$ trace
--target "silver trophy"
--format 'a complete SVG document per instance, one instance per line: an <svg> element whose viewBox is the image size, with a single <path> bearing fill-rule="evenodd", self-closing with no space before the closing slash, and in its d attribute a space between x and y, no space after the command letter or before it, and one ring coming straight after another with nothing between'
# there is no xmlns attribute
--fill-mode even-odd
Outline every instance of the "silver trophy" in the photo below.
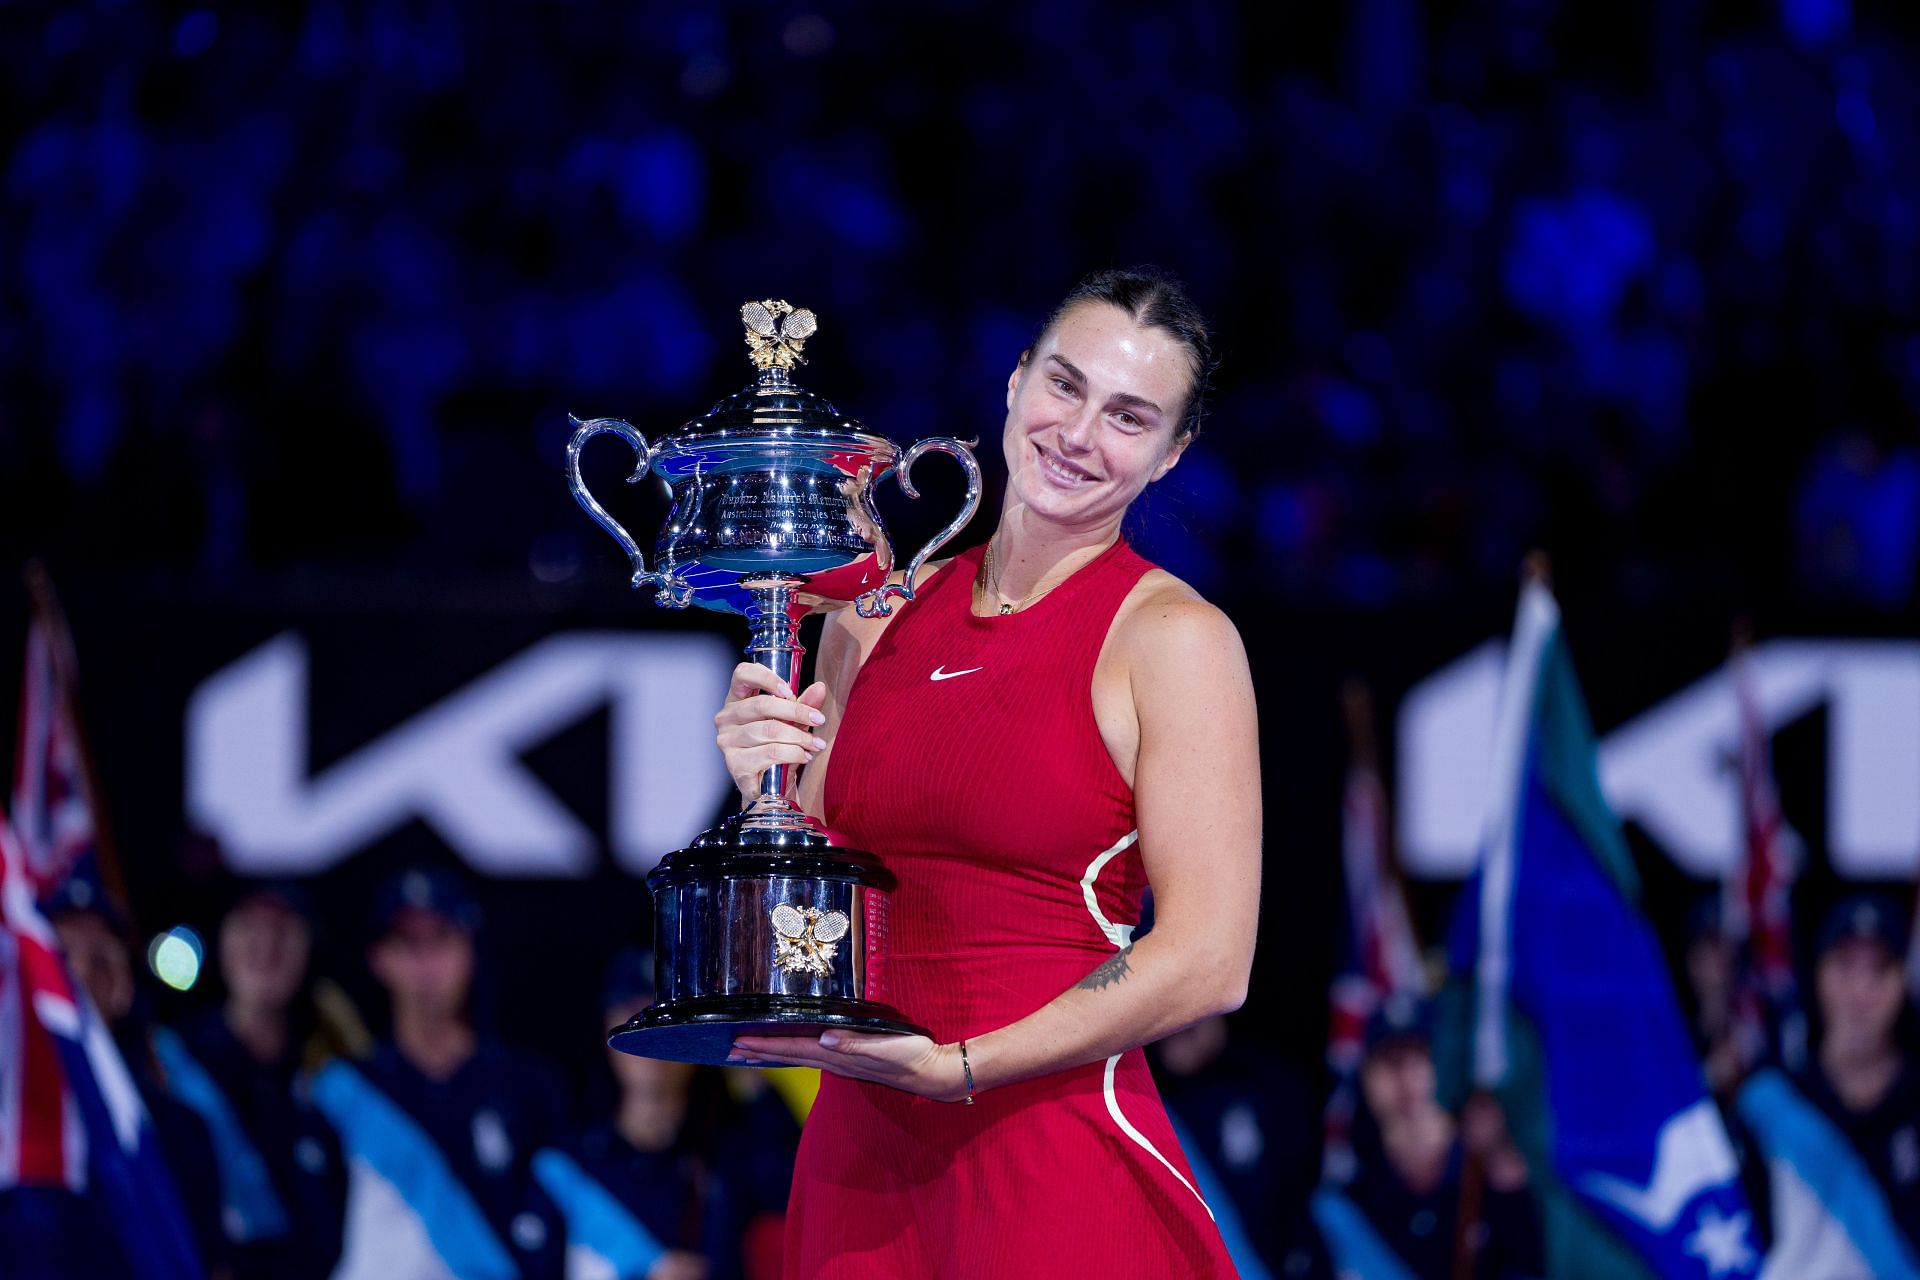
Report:
<svg viewBox="0 0 1920 1280"><path fill-rule="evenodd" d="M812 312L771 300L745 303L740 312L757 375L753 384L652 443L625 421L605 417L577 423L568 448L569 487L580 504L621 546L633 564L632 587L654 586L657 604L678 609L693 605L746 616L752 629L746 653L796 689L801 665L800 620L815 604L850 602L863 618L888 615L896 599L911 602L922 564L972 518L981 496L980 468L967 445L950 438L924 438L905 451L792 381L791 372L818 323ZM831 1027L926 1034L885 1004L867 997L885 969L888 895L895 880L870 853L833 846L822 828L791 801L796 766L767 769L753 804L664 859L646 880L654 903L657 1002L608 1036L613 1048L643 1056L701 1063L722 1063L736 1034L815 1031ZM909 477L914 464L928 452L949 453L966 471L964 508L894 575L894 551L874 502L874 487L891 474L910 498L919 496ZM621 436L639 457L629 484L657 474L671 490L672 505L649 568L640 546L589 492L579 472L582 449L602 432Z"/></svg>

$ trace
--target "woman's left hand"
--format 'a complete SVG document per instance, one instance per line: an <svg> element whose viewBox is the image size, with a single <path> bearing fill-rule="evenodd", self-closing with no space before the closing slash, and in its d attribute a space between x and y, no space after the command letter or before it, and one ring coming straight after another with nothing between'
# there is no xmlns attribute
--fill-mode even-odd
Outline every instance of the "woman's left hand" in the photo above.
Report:
<svg viewBox="0 0 1920 1280"><path fill-rule="evenodd" d="M968 1092L957 1045L942 1045L925 1036L832 1029L815 1036L783 1035L740 1036L735 1039L730 1063L810 1066L842 1076L878 1083L938 1101L959 1102Z"/></svg>

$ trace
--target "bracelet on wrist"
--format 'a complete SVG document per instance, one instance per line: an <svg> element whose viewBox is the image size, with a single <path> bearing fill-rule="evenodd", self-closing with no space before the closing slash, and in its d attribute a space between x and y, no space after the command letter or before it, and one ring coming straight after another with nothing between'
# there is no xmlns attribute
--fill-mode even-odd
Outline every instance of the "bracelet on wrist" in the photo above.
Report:
<svg viewBox="0 0 1920 1280"><path fill-rule="evenodd" d="M962 1101L964 1105L973 1105L974 1099L975 1084L969 1061L966 1041L962 1038L958 1043L962 1068L965 1080L966 1094Z"/></svg>

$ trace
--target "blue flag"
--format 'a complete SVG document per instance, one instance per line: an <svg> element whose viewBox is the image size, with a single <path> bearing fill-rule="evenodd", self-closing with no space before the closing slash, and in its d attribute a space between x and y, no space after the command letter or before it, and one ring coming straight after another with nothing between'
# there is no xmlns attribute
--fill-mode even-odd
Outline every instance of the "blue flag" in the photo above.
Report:
<svg viewBox="0 0 1920 1280"><path fill-rule="evenodd" d="M60 1238L86 1218L66 1218L58 1202L45 1197L52 1190L93 1197L120 1245L128 1270L139 1280L188 1280L205 1275L183 1208L146 1107L107 1027L68 971L51 925L37 907L27 864L4 816L0 816L0 1191L34 1196L48 1214L33 1213L33 1231L49 1231L54 1247L47 1253L64 1274L75 1274L72 1259L52 1257L69 1251L86 1258L102 1241ZM0 1270L8 1275L36 1273L40 1250L12 1237L0 1244Z"/></svg>
<svg viewBox="0 0 1920 1280"><path fill-rule="evenodd" d="M1705 1084L1656 937L1637 905L1638 885L1619 825L1599 790L1594 739L1560 627L1558 608L1546 587L1530 582L1521 598L1495 738L1492 793L1481 868L1463 894L1453 945L1456 975L1471 993L1472 1081L1501 1097L1543 1193L1551 1275L1643 1275L1700 1280L1755 1276L1760 1262L1734 1152Z"/></svg>

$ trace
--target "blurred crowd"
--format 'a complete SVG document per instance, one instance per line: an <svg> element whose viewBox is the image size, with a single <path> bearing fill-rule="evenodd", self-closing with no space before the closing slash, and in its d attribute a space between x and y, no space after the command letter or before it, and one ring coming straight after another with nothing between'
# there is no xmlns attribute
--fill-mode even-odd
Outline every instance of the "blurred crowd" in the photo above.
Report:
<svg viewBox="0 0 1920 1280"><path fill-rule="evenodd" d="M1186 275L1217 317L1227 356L1211 434L1169 482L1141 530L1153 553L1205 589L1257 558L1274 593L1366 605L1506 585L1523 550L1548 545L1568 577L1646 598L1710 582L1754 598L1891 609L1913 604L1920 547L1920 223L1920 21L1907 6L1860 1L1361 1L1342 6L1104 6L1081 0L990 6L566 5L540 10L321 0L292 7L82 4L0 11L0 497L11 514L4 536L89 564L193 571L213 582L314 565L511 573L564 584L600 551L555 486L568 410L617 413L662 430L745 381L731 316L740 299L787 291L824 317L809 383L897 438L993 431L999 388L1042 305L1091 266L1153 259Z"/></svg>
<svg viewBox="0 0 1920 1280"><path fill-rule="evenodd" d="M476 1014L487 969L481 909L460 876L440 868L410 868L387 883L374 905L364 957L390 1015L376 1036L339 985L314 970L314 904L297 883L244 884L220 921L211 958L219 992L198 1013L166 1026L154 1018L156 986L135 952L125 916L93 879L76 874L44 906L70 967L111 1031L148 1111L201 1258L215 1280L387 1277L444 1274L550 1277L594 1275L692 1280L779 1275L780 1226L800 1123L813 1086L804 1073L702 1068L608 1052L592 1087L577 1098L543 1056L500 1041ZM121 1253L125 1237L98 1188L14 1187L0 1190L0 1238L7 1240L8 1274L107 1278L142 1273ZM652 956L624 949L607 961L599 1024L580 1029L588 1041L652 1003Z"/></svg>
<svg viewBox="0 0 1920 1280"><path fill-rule="evenodd" d="M1551 1275L1540 1191L1495 1096L1464 1086L1460 1030L1436 1015L1440 1000L1390 999L1380 1003L1366 1024L1353 1111L1337 1127L1320 1128L1322 1096L1253 1054L1236 1055L1223 1019L1190 1028L1155 1046L1156 1068L1192 1159L1218 1174L1236 1220L1221 1216L1243 1274L1272 1276L1401 1275L1419 1280L1514 1280ZM1704 900L1676 963L1706 1076L1738 1154L1743 1191L1754 1212L1751 1241L1769 1276L1836 1279L1878 1271L1836 1270L1802 1197L1832 1198L1836 1191L1880 1204L1909 1262L1920 1257L1920 997L1908 969L1910 926L1906 906L1879 894L1851 894L1831 906L1812 948L1806 1000L1775 1003L1757 1023L1759 1037L1745 1043L1737 948L1722 927L1716 899ZM1801 1145L1774 1145L1782 1125L1761 1122L1760 1109L1818 1116L1843 1138L1848 1156ZM1355 1240L1386 1249L1403 1270L1364 1264ZM1834 1175L1849 1159L1866 1174L1858 1183Z"/></svg>
<svg viewBox="0 0 1920 1280"><path fill-rule="evenodd" d="M374 904L363 956L390 1013L375 1034L314 958L315 908L298 884L243 884L213 935L209 996L196 1012L162 1026L124 917L87 876L74 876L46 906L71 966L111 1029L150 1113L203 1256L216 1278L435 1275L433 1259L505 1276L601 1276L663 1280L777 1277L782 1220L798 1133L817 1083L804 1071L685 1066L610 1052L590 1088L571 1092L541 1055L497 1039L475 1013L488 966L479 906L460 877L440 868L410 868L388 882ZM1496 1100L1448 1085L1449 1033L1430 1000L1386 999L1368 1019L1355 1075L1358 1093L1334 1143L1325 1081L1299 1075L1225 1018L1211 1018L1152 1046L1155 1072L1187 1153L1244 1277L1332 1277L1350 1267L1356 1221L1417 1280L1517 1280L1549 1274L1532 1177ZM1739 1150L1760 1248L1772 1242L1779 1160L1749 1126L1752 1081L1773 1075L1843 1135L1879 1195L1912 1249L1920 1252L1920 1062L1904 909L1886 898L1854 894L1831 908L1812 951L1806 1004L1775 1007L1758 1042L1742 1043L1734 952L1711 905L1699 912L1681 957L1700 1056ZM17 1187L0 1193L0 1230L22 1275L127 1275L98 1193ZM607 960L598 1031L620 1025L654 999L651 956L622 950ZM1829 1186L1825 1171L1805 1170L1807 1186Z"/></svg>

